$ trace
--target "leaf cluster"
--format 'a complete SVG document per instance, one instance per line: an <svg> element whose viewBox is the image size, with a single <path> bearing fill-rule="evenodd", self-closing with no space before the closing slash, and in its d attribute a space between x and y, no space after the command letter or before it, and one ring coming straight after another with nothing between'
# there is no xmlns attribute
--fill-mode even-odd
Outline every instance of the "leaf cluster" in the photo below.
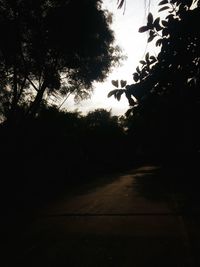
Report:
<svg viewBox="0 0 200 267"><path fill-rule="evenodd" d="M131 135L135 137L143 148L158 151L162 150L170 152L171 148L176 156L181 154L185 156L196 153L199 149L200 145L199 137L200 131L198 124L200 113L200 32L199 26L200 10L200 1L181 1L177 0L169 1L164 0L159 3L159 12L166 12L166 17L162 21L159 17L155 19L151 13L147 16L147 24L139 29L140 32L149 31L149 37L148 41L152 41L155 37L155 45L160 47L160 51L157 58L152 57L147 53L145 59L140 61L141 65L137 67L136 71L133 76L135 82L130 85L126 85L125 93L131 107L126 113L128 126ZM131 101L136 99L137 101Z"/></svg>

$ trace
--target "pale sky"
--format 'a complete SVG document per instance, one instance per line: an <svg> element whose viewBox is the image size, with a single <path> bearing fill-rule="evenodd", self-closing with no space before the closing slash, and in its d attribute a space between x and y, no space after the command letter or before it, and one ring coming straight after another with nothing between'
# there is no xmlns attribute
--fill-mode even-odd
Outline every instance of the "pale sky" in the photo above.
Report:
<svg viewBox="0 0 200 267"><path fill-rule="evenodd" d="M126 0L126 9L123 15L123 9L117 9L116 0L103 0L104 7L114 14L112 28L115 32L116 44L120 46L127 57L122 66L116 69L111 73L106 81L102 83L96 83L94 92L89 100L84 100L78 104L74 104L72 99L68 99L63 107L69 110L77 109L84 113L99 108L103 108L108 110L112 110L112 113L118 115L123 115L129 107L126 97L123 95L119 103L114 97L108 98L107 97L108 92L114 89L113 85L111 84L111 80L127 80L128 84L133 83L132 75L138 65L140 60L144 57L145 53L149 50L151 54L157 54L155 47L151 43L147 45L147 40L148 36L147 33L139 33L138 30L141 26L146 25L146 16L149 12L148 5L149 0ZM158 9L157 4L160 0L151 0L150 11L154 14Z"/></svg>

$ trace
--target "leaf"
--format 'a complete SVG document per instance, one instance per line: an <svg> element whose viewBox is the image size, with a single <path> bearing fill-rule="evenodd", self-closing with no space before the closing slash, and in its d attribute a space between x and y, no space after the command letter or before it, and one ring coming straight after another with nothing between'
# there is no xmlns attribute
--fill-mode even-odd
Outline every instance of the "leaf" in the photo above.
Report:
<svg viewBox="0 0 200 267"><path fill-rule="evenodd" d="M152 56L150 56L151 62L151 64L156 62L157 61L156 57Z"/></svg>
<svg viewBox="0 0 200 267"><path fill-rule="evenodd" d="M149 61L149 51L145 56L146 61Z"/></svg>
<svg viewBox="0 0 200 267"><path fill-rule="evenodd" d="M164 0L162 1L157 5L161 5L168 4L168 0Z"/></svg>
<svg viewBox="0 0 200 267"><path fill-rule="evenodd" d="M147 25L152 25L153 23L153 16L151 12L148 14L147 21Z"/></svg>
<svg viewBox="0 0 200 267"><path fill-rule="evenodd" d="M165 6L163 7L157 11L159 12L169 9L169 6Z"/></svg>
<svg viewBox="0 0 200 267"><path fill-rule="evenodd" d="M129 105L132 106L136 105L136 101L135 103L134 99L130 98L127 100L129 101Z"/></svg>
<svg viewBox="0 0 200 267"><path fill-rule="evenodd" d="M153 24L157 31L158 31L162 30L162 26L160 24L160 18L158 17L154 22L154 24Z"/></svg>
<svg viewBox="0 0 200 267"><path fill-rule="evenodd" d="M151 30L150 33L150 35L148 39L148 42L150 42L154 39L155 35L155 32Z"/></svg>
<svg viewBox="0 0 200 267"><path fill-rule="evenodd" d="M139 61L142 65L145 65L147 63L143 60Z"/></svg>
<svg viewBox="0 0 200 267"><path fill-rule="evenodd" d="M125 94L127 98L127 99L131 98L131 96L130 87L133 87L131 86L126 86L128 87L126 91L125 90Z"/></svg>
<svg viewBox="0 0 200 267"><path fill-rule="evenodd" d="M164 36L168 36L169 32L168 28L164 28L162 34Z"/></svg>
<svg viewBox="0 0 200 267"><path fill-rule="evenodd" d="M149 27L147 26L143 26L141 27L140 27L138 31L141 33L145 32L145 31L149 30Z"/></svg>
<svg viewBox="0 0 200 267"><path fill-rule="evenodd" d="M168 27L168 22L164 20L162 20L162 25L166 27Z"/></svg>
<svg viewBox="0 0 200 267"><path fill-rule="evenodd" d="M184 13L187 9L185 5L181 3L179 7L178 15L179 14L180 14Z"/></svg>
<svg viewBox="0 0 200 267"><path fill-rule="evenodd" d="M127 110L125 114L126 117L129 117L133 111L133 108L131 108Z"/></svg>
<svg viewBox="0 0 200 267"><path fill-rule="evenodd" d="M118 0L117 5L118 3L118 9L120 9L124 4L125 0L120 0L122 1Z"/></svg>
<svg viewBox="0 0 200 267"><path fill-rule="evenodd" d="M122 80L121 79L120 84L122 88L126 86L127 82L128 81Z"/></svg>
<svg viewBox="0 0 200 267"><path fill-rule="evenodd" d="M162 39L158 39L156 42L156 46L161 46L163 40Z"/></svg>
<svg viewBox="0 0 200 267"><path fill-rule="evenodd" d="M155 36L154 35L150 35L147 41L148 43L152 41L153 40Z"/></svg>
<svg viewBox="0 0 200 267"><path fill-rule="evenodd" d="M137 82L139 79L139 74L138 73L134 73L133 76L134 81Z"/></svg>
<svg viewBox="0 0 200 267"><path fill-rule="evenodd" d="M108 97L112 97L110 96L115 95L118 90L119 89L115 89L115 90L110 91L107 96Z"/></svg>
<svg viewBox="0 0 200 267"><path fill-rule="evenodd" d="M111 81L112 85L113 85L118 88L119 86L119 81L117 80L113 80Z"/></svg>
<svg viewBox="0 0 200 267"><path fill-rule="evenodd" d="M160 17L156 18L154 22L154 26L158 24L159 24L160 21Z"/></svg>
<svg viewBox="0 0 200 267"><path fill-rule="evenodd" d="M168 19L169 22L173 20L174 19L174 15L172 14L169 15L165 18Z"/></svg>
<svg viewBox="0 0 200 267"><path fill-rule="evenodd" d="M141 71L139 68L140 67L136 67L136 70L140 75Z"/></svg>
<svg viewBox="0 0 200 267"><path fill-rule="evenodd" d="M124 90L118 90L116 94L116 97L119 102L121 98L121 96L124 92Z"/></svg>

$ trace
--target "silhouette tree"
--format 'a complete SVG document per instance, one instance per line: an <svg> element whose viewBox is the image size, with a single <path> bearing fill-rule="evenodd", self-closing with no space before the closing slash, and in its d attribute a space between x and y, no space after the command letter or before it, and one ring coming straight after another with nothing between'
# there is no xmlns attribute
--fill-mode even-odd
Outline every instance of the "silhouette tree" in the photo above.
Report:
<svg viewBox="0 0 200 267"><path fill-rule="evenodd" d="M109 28L112 18L110 13L101 9L102 0L97 0L93 1L89 0L82 1L78 0L69 1L47 0L34 1L30 0L23 1L1 0L0 11L0 33L1 37L0 52L0 82L1 86L0 99L1 106L0 110L2 118L16 123L21 120L21 116L28 117L35 115L42 100L50 95L59 95L64 96L72 93L79 97L84 98L89 94L94 80L101 81L105 78L111 67L119 61L119 48L113 45L114 39L113 31ZM22 107L26 111L22 112Z"/></svg>
<svg viewBox="0 0 200 267"><path fill-rule="evenodd" d="M86 140L83 144L83 148L86 154L91 167L96 166L102 170L116 169L118 165L117 163L122 159L122 154L118 154L119 151L123 151L123 147L125 138L124 130L120 124L117 116L112 116L111 112L103 109L97 109L94 111L89 112L85 118L84 136L83 140Z"/></svg>
<svg viewBox="0 0 200 267"><path fill-rule="evenodd" d="M200 67L199 63L200 53L200 33L198 25L200 12L200 4L198 0L194 1L190 0L184 1L177 0L169 1L162 0L159 4L160 7L159 12L163 11L167 12L166 18L162 20L159 18L154 19L153 15L149 13L147 19L147 25L142 26L139 30L141 32L149 31L149 35L148 42L155 41L155 45L160 47L160 52L157 57L146 54L145 59L141 60L139 65L133 75L134 83L121 89L116 89L110 92L108 96L114 95L116 98L123 93L125 93L131 107L126 114L129 118L129 130L140 139L140 143L144 146L151 146L150 150L155 152L157 148L166 152L167 151L166 155L172 154L182 156L195 154L198 150L200 145L198 136L199 132L198 122L200 107L199 79Z"/></svg>

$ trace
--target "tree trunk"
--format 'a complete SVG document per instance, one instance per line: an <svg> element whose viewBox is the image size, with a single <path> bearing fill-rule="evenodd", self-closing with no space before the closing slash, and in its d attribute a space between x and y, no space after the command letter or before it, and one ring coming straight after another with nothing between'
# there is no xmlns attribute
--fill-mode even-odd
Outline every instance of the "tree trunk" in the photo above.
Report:
<svg viewBox="0 0 200 267"><path fill-rule="evenodd" d="M13 78L13 87L12 85L13 91L12 98L11 100L9 112L7 119L7 124L13 125L13 126L17 124L17 119L18 121L17 117L18 113L17 115L17 104L18 100L17 99L18 93L17 89L18 91L17 82L17 73L16 66L14 66L13 71L14 71Z"/></svg>
<svg viewBox="0 0 200 267"><path fill-rule="evenodd" d="M27 112L26 119L31 118L33 118L35 115L38 109L43 98L44 93L46 89L46 83L44 82L37 94L35 98Z"/></svg>

